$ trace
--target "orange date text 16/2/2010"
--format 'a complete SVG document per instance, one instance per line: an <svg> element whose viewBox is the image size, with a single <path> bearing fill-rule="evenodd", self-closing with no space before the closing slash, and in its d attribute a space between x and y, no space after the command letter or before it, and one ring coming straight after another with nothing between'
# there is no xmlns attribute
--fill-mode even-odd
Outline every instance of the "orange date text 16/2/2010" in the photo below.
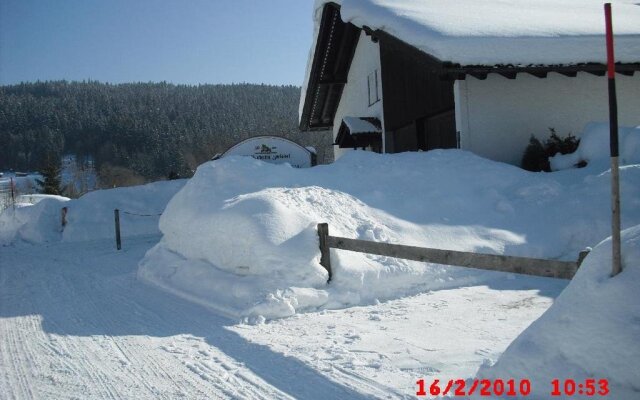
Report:
<svg viewBox="0 0 640 400"><path fill-rule="evenodd" d="M469 396L473 395L484 396L499 396L519 398L528 396L532 390L532 382L528 379L510 379L506 380L500 379L480 379L466 381L462 379L442 381L435 379L430 382L421 379L416 382L417 386L416 396ZM571 379L554 379L549 386L549 392L550 396L567 397L576 395L585 396L605 396L609 395L608 381L604 379L590 379L579 381Z"/></svg>

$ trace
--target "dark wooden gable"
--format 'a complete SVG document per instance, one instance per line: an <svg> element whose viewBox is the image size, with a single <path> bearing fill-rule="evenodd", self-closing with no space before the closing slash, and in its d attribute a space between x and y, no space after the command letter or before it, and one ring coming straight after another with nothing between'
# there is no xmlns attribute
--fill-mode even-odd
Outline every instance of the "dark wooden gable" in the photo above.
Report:
<svg viewBox="0 0 640 400"><path fill-rule="evenodd" d="M333 126L334 118L347 78L360 33L360 29L350 23L344 23L340 16L340 6L334 3L327 3L324 7L316 45L315 51L300 122L300 129L304 131L311 130L327 129Z"/></svg>
<svg viewBox="0 0 640 400"><path fill-rule="evenodd" d="M457 147L457 138L454 114L455 106L452 80L442 79L444 72L442 62L382 31L377 31L370 34L380 43L382 89L383 95L386 152L396 152Z"/></svg>

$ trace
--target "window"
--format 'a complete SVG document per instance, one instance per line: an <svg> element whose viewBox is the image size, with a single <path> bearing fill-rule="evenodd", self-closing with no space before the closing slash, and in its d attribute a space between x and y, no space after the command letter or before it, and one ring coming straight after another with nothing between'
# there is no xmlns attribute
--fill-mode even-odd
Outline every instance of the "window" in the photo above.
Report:
<svg viewBox="0 0 640 400"><path fill-rule="evenodd" d="M370 73L367 78L368 84L368 96L369 106L370 106L380 101L379 90L379 86L378 71L377 69Z"/></svg>

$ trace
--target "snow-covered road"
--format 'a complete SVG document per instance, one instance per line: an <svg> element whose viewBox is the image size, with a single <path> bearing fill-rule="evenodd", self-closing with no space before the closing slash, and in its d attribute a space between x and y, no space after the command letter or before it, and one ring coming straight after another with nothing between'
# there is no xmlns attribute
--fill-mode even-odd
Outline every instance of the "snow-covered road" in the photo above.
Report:
<svg viewBox="0 0 640 400"><path fill-rule="evenodd" d="M110 241L0 247L0 399L21 399L220 398L284 398L321 399L393 398L412 397L415 393L415 380L421 377L471 377L484 358L495 359L518 334L547 308L565 285L566 281L532 278L498 279L495 287L475 287L438 291L370 306L305 314L256 326L243 325L215 314L204 308L142 284L136 280L136 264L159 237L141 237L125 240L123 252L115 252Z"/></svg>

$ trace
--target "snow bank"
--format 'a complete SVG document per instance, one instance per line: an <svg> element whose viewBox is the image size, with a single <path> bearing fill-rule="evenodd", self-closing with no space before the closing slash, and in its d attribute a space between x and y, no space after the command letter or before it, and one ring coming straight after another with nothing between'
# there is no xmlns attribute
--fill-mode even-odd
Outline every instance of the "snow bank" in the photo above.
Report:
<svg viewBox="0 0 640 400"><path fill-rule="evenodd" d="M176 180L172 181L160 181L144 185L95 191L86 194L77 200L68 203L68 223L64 230L63 241L80 241L104 238L112 238L114 234L114 209L119 209L122 235L129 236L159 233L158 226L159 214L161 214L169 200L185 185L185 180Z"/></svg>
<svg viewBox="0 0 640 400"><path fill-rule="evenodd" d="M9 208L0 214L0 242L5 244L19 240L35 243L58 241L82 241L114 237L114 217L113 210L117 208L121 210L121 227L123 236L129 236L145 234L159 234L158 225L159 216L168 202L184 185L184 180L157 182L140 186L93 191L73 201L63 197L58 198L50 197L44 199L37 195L30 196L39 201L34 206L24 202L23 207ZM67 225L62 230L61 219L61 207L67 207Z"/></svg>
<svg viewBox="0 0 640 400"><path fill-rule="evenodd" d="M331 235L427 247L556 259L575 260L579 251L602 240L609 233L609 173L592 167L549 174L527 172L512 166L487 160L460 150L440 150L431 152L382 155L366 152L350 152L334 164L302 170L283 165L269 165L259 161L232 157L204 164L168 205L159 223L164 238L141 262L139 275L143 279L231 315L255 318L286 316L302 310L343 307L397 297L432 289L483 282L494 274L466 269L433 265L343 251L332 251L334 282L326 286L326 273L319 264L316 223L328 222ZM640 224L640 166L629 166L621 169L623 192L623 224Z"/></svg>
<svg viewBox="0 0 640 400"><path fill-rule="evenodd" d="M4 210L0 215L0 244L5 244L17 240L23 240L28 242L37 243L56 241L60 240L62 236L61 229L61 208L67 205L68 201L63 198L46 198L41 200L34 205L30 203L19 203L14 207L10 207Z"/></svg>
<svg viewBox="0 0 640 400"><path fill-rule="evenodd" d="M40 194L27 194L25 195L20 195L16 197L16 202L26 204L36 204L41 201L45 199L54 199L62 201L66 201L70 200L68 197L56 195Z"/></svg>
<svg viewBox="0 0 640 400"><path fill-rule="evenodd" d="M610 164L609 129L609 123L602 123L592 122L586 126L583 132L580 136L580 143L578 149L573 153L564 155L559 154L549 159L552 170L560 170L574 167L577 164L582 161L589 163L599 163L605 165ZM634 164L640 164L640 127L619 127L619 144L620 156L619 161L621 165Z"/></svg>
<svg viewBox="0 0 640 400"><path fill-rule="evenodd" d="M637 302L640 291L640 226L636 226L623 232L623 272L611 279L611 242L608 238L593 250L569 285L556 300L551 308L520 335L508 348L494 366L484 365L477 373L478 378L497 379L530 379L533 390L531 394L534 398L549 398L552 379L572 379L579 383L591 378L608 380L611 397L617 399L638 399L640 395L640 344L638 337L640 330L640 309Z"/></svg>

